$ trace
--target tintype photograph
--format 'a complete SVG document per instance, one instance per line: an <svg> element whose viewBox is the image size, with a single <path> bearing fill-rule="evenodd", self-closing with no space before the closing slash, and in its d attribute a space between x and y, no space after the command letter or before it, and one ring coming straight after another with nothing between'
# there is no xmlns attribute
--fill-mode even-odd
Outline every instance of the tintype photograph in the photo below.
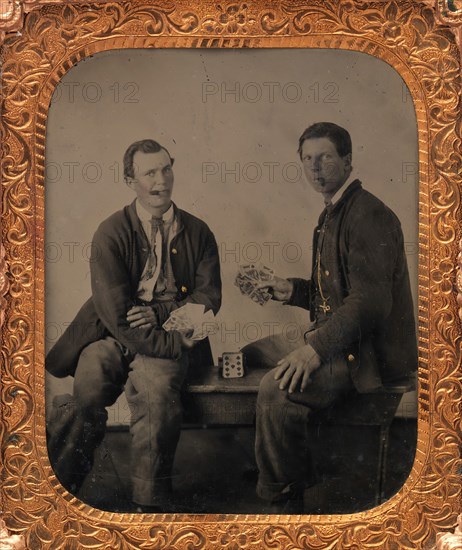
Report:
<svg viewBox="0 0 462 550"><path fill-rule="evenodd" d="M460 510L460 346L462 293L460 223L460 35L461 9L451 0L394 1L200 1L71 3L60 0L0 1L2 231L0 254L2 498L1 542L35 548L334 548L434 548L454 536Z"/></svg>
<svg viewBox="0 0 462 550"><path fill-rule="evenodd" d="M47 444L50 461L59 482L80 500L102 510L139 513L326 514L364 511L386 501L400 489L412 468L416 446L417 296L419 176L416 114L410 91L399 74L389 64L365 53L332 49L226 50L136 49L100 52L76 64L61 79L52 96L47 122L45 157L45 383Z"/></svg>

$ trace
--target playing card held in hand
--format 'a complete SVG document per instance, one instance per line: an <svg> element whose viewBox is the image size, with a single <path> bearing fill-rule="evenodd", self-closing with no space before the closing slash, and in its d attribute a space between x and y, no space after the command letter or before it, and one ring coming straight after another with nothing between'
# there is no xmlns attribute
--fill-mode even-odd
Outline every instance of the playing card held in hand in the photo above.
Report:
<svg viewBox="0 0 462 550"><path fill-rule="evenodd" d="M188 336L193 340L201 340L218 331L218 326L212 311L210 310L204 313L205 307L203 304L188 303L172 312L166 322L162 326L166 332L176 330Z"/></svg>
<svg viewBox="0 0 462 550"><path fill-rule="evenodd" d="M262 282L270 282L274 277L274 271L270 268L260 263L252 264L241 265L235 280L235 285L240 289L241 293L251 298L256 303L260 305L265 305L272 297L271 293L263 289L257 288L257 285Z"/></svg>

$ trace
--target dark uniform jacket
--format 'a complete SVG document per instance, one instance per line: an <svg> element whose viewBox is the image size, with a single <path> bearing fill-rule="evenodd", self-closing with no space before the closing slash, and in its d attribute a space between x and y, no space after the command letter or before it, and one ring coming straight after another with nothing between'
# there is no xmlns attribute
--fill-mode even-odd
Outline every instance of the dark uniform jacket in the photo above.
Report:
<svg viewBox="0 0 462 550"><path fill-rule="evenodd" d="M313 246L313 271L311 280L294 279L294 291L289 304L309 309L317 330L307 333L306 340L325 362L334 357L347 361L355 387L361 393L379 389L384 384L406 377L417 368L417 348L413 304L401 226L397 216L375 196L363 189L359 180L355 180L330 210L322 213L314 233ZM331 310L325 314L320 309L320 295L317 291L318 279ZM322 236L324 221L324 231L319 272L316 263L319 240Z"/></svg>
<svg viewBox="0 0 462 550"><path fill-rule="evenodd" d="M170 258L178 292L173 302L157 303L152 305L157 319L157 327L131 329L126 318L128 310L137 303L136 297L139 283L149 252L149 243L136 212L135 201L102 222L96 232L92 243L91 270L92 297L84 304L73 321L46 357L46 369L55 376L61 377L74 374L81 351L89 344L111 334L133 354L138 353L154 357L180 359L182 352L179 332L166 332L161 327L171 311L189 302L203 304L217 314L221 304L221 282L218 249L213 234L204 222L190 214L174 206L178 230L170 245ZM205 339L197 344L191 352L192 361L208 365L213 364L209 341Z"/></svg>

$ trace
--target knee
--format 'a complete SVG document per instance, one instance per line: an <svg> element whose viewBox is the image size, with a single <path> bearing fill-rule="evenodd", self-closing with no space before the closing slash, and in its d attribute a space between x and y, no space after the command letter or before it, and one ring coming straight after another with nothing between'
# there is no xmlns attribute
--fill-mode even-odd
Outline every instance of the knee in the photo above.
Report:
<svg viewBox="0 0 462 550"><path fill-rule="evenodd" d="M272 370L266 373L262 379L260 383L257 400L257 406L263 406L267 407L279 403L285 399L286 392L279 389L279 385L280 381L275 379L274 377L276 369L272 369Z"/></svg>
<svg viewBox="0 0 462 550"><path fill-rule="evenodd" d="M90 344L85 348L81 352L74 378L74 396L79 409L84 409L92 410L103 409L108 403L108 395L114 393L117 384L115 375L117 368L121 361L120 356L121 354L116 341L111 341L102 340ZM118 393L122 391L121 384Z"/></svg>
<svg viewBox="0 0 462 550"><path fill-rule="evenodd" d="M181 389L185 374L185 368L181 361L153 358L138 354L131 364L125 391L131 414L132 430L144 426L146 421L155 426L163 425L170 426L178 424L181 418L182 411L181 396Z"/></svg>
<svg viewBox="0 0 462 550"><path fill-rule="evenodd" d="M169 403L174 404L179 403L181 391L185 375L185 368L182 362L164 359L154 358L138 355L130 365L131 370L128 376L128 382L125 389L128 397L132 397L138 401L149 404Z"/></svg>
<svg viewBox="0 0 462 550"><path fill-rule="evenodd" d="M111 372L112 368L115 363L120 362L121 352L119 345L115 339L103 339L92 343L86 346L80 353L76 374L76 378L84 378L90 380L96 379L105 374Z"/></svg>

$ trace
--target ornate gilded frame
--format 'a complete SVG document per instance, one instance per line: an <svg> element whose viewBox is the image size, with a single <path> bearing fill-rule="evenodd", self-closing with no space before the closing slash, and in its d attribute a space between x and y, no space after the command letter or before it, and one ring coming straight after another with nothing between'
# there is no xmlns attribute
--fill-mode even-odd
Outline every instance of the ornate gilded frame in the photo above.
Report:
<svg viewBox="0 0 462 550"><path fill-rule="evenodd" d="M0 38L2 42L2 177L3 205L0 280L2 336L1 432L2 436L2 513L9 530L24 534L28 548L404 548L430 548L438 531L452 529L462 508L461 475L461 423L460 316L456 305L462 306L462 294L456 296L456 284L462 293L462 277L457 270L460 234L461 134L460 93L461 72L460 47L462 3L455 0L416 1L248 0L244 2L228 0L216 5L212 0L137 1L84 4L53 0L0 0ZM150 47L221 48L340 48L364 52L386 61L399 72L411 91L416 108L419 138L420 187L419 198L419 376L417 453L411 474L399 493L378 507L358 514L331 516L147 515L116 514L93 509L65 491L52 472L46 452L44 416L44 162L46 118L51 95L61 76L80 60L96 52L117 48L146 48Z"/></svg>

